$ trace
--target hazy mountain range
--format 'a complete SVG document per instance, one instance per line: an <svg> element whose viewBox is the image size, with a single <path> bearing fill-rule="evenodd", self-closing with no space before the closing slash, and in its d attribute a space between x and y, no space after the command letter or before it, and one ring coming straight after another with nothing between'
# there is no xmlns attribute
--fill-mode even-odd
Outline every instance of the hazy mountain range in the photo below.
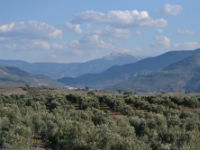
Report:
<svg viewBox="0 0 200 150"><path fill-rule="evenodd" d="M111 56L82 63L61 64L57 63L29 63L22 61L0 60L0 86L22 86L26 85L35 86L60 87L69 86L83 88L87 86L91 88L111 90L135 90L141 92L151 92L174 91L191 91L200 92L200 49L195 50L181 51L171 51L155 57L152 57L139 60L135 57L130 55L111 55ZM45 76L48 75L54 78L65 76L66 73L69 76L78 76L78 77L66 77L62 78L57 81ZM7 67L10 66L17 66L21 69L14 67ZM34 74L43 74L41 75L32 75ZM105 70L109 66L112 66L106 70ZM101 72L97 74L93 72ZM84 74L79 76L79 74ZM8 66L1 66L6 65Z"/></svg>
<svg viewBox="0 0 200 150"><path fill-rule="evenodd" d="M200 53L180 61L165 68L160 71L153 72L146 75L142 75L135 77L132 79L121 83L112 87L111 89L124 89L122 90L133 89L142 92L151 92L172 91L189 91L200 92Z"/></svg>
<svg viewBox="0 0 200 150"><path fill-rule="evenodd" d="M58 79L64 77L76 77L84 74L91 73L99 73L115 65L121 65L135 62L139 60L140 59L136 57L126 53L114 53L110 55L109 56L98 59L93 60L82 63L29 63L24 61L16 60L0 60L0 65L11 66L18 67L18 68L35 75L45 75L50 77L53 79Z"/></svg>
<svg viewBox="0 0 200 150"><path fill-rule="evenodd" d="M168 66L184 59L190 56L200 53L200 49L192 51L193 50L183 51L171 51L163 54L159 56L143 59L134 63L124 65L120 66L114 66L103 72L96 74L88 74L75 78L65 78L59 79L59 81L68 85L78 87L83 87L87 86L93 88L104 88L108 86L111 86L130 79L134 78L134 76L160 70Z"/></svg>
<svg viewBox="0 0 200 150"><path fill-rule="evenodd" d="M43 75L33 75L29 73L23 71L15 67L12 67L0 66L0 86L3 87L15 87L28 85L33 86L37 86L54 87L64 87L64 85Z"/></svg>

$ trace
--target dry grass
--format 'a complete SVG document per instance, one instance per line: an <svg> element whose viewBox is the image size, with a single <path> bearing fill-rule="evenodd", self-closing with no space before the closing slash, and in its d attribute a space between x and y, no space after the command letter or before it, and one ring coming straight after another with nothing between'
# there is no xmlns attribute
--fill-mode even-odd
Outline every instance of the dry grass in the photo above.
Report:
<svg viewBox="0 0 200 150"><path fill-rule="evenodd" d="M27 92L21 88L8 88L6 89L0 89L0 94L9 95L15 94L20 95L28 93Z"/></svg>

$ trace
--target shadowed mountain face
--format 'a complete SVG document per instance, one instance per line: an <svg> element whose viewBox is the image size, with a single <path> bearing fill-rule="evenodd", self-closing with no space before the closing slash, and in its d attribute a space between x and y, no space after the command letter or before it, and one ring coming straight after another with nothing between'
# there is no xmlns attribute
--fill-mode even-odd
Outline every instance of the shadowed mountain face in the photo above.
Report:
<svg viewBox="0 0 200 150"><path fill-rule="evenodd" d="M45 76L41 75L34 76L29 73L23 71L15 67L12 67L0 66L0 86L5 87L22 86L26 85L35 86L39 86L56 87L63 87L63 85L62 84L55 81Z"/></svg>
<svg viewBox="0 0 200 150"><path fill-rule="evenodd" d="M98 73L104 71L112 66L117 65L121 65L135 62L139 59L129 54L111 54L110 56L94 60L89 61L84 63L70 63L66 64L58 63L28 63L24 61L18 61L4 60L0 60L0 65L10 66L14 66L32 74L36 75L40 74L48 76L54 79L58 79L64 77L76 77L84 74L91 73Z"/></svg>
<svg viewBox="0 0 200 150"><path fill-rule="evenodd" d="M181 61L174 64L170 65L162 70L160 71L153 72L146 75L140 75L132 79L119 84L112 87L111 89L132 89L143 92L149 92L170 91L189 91L200 92L200 53L195 55L187 58Z"/></svg>
<svg viewBox="0 0 200 150"><path fill-rule="evenodd" d="M83 87L88 86L92 88L103 88L107 86L111 86L130 79L139 74L142 74L154 71L162 70L161 69L188 57L196 54L200 53L200 49L192 51L171 51L156 57L148 58L139 61L135 63L128 64L120 66L115 66L101 73L95 74L88 74L75 78L65 78L59 79L59 82L66 83L64 84L69 85L77 87Z"/></svg>

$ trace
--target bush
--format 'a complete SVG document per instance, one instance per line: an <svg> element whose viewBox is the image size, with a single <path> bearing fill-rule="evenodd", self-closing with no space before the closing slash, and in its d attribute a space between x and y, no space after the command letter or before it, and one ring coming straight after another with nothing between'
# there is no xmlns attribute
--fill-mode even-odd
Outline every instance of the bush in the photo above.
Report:
<svg viewBox="0 0 200 150"><path fill-rule="evenodd" d="M200 137L200 114L198 109L193 109L199 107L199 97L185 97L139 96L135 96L131 94L112 94L108 93L99 94L89 93L90 91L85 94L70 94L66 95L58 94L45 94L34 93L23 95L12 95L10 96L0 95L0 148L34 149L33 142L38 137L40 144L44 143L44 148L57 149L76 150L80 149L91 150L116 150L120 149L127 150L155 150L172 149L177 150L186 147L193 149L197 148ZM110 111L119 112L124 115L109 114L99 106L103 103L109 106ZM74 104L80 107L76 110L70 105ZM191 108L183 109L181 105ZM40 89L34 89L36 92Z"/></svg>

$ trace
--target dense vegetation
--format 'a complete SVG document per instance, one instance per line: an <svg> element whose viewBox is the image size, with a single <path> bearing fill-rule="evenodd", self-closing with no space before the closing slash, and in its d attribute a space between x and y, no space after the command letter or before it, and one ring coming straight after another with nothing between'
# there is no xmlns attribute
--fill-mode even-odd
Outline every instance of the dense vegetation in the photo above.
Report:
<svg viewBox="0 0 200 150"><path fill-rule="evenodd" d="M128 93L118 94L102 93L104 94L95 93L90 91L86 94L39 94L13 95L8 96L0 95L0 148L31 149L38 147L49 149L78 150L170 150L197 150L200 146L200 96L187 96L183 97L173 96L139 96Z"/></svg>

